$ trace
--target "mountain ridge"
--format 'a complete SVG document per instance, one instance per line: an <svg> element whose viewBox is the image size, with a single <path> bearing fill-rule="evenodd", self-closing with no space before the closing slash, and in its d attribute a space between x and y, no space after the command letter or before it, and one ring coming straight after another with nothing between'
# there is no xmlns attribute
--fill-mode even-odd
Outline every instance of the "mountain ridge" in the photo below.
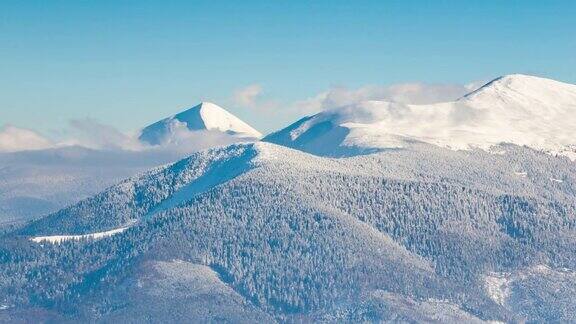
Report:
<svg viewBox="0 0 576 324"><path fill-rule="evenodd" d="M456 101L426 105L413 105L381 101L366 101L325 111L303 118L281 130L268 135L263 140L303 150L314 154L332 156L346 156L369 153L378 150L404 147L415 141L428 143L451 149L468 149L479 148L487 150L491 147L503 143L517 144L576 159L576 86L548 79L522 75L508 75L496 79Z"/></svg>

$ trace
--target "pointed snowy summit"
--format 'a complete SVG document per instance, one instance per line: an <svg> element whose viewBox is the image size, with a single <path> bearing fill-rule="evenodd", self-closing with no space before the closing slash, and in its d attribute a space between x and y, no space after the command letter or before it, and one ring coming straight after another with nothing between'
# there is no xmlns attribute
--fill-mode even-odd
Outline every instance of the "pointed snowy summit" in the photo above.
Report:
<svg viewBox="0 0 576 324"><path fill-rule="evenodd" d="M202 102L200 104L182 112L154 123L144 128L139 136L139 140L151 145L158 145L173 141L173 139L183 132L200 131L218 131L230 135L245 138L260 138L262 134L246 123L226 110L215 104L207 102Z"/></svg>

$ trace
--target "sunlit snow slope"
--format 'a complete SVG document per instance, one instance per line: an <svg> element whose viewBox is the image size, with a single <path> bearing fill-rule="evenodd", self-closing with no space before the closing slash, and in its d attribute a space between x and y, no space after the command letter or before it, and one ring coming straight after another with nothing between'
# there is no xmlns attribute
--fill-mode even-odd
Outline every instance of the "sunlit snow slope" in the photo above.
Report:
<svg viewBox="0 0 576 324"><path fill-rule="evenodd" d="M543 78L516 74L498 78L456 101L429 105L411 105L379 101L368 101L323 112L303 119L277 132L267 136L264 140L320 155L338 156L372 152L376 150L403 147L414 141L424 142L452 149L488 148L499 143L512 143L576 158L576 86Z"/></svg>

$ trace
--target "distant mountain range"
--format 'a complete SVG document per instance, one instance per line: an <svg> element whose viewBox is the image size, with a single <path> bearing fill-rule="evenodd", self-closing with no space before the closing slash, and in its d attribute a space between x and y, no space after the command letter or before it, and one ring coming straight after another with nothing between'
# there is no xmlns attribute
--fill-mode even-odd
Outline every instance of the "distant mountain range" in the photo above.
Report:
<svg viewBox="0 0 576 324"><path fill-rule="evenodd" d="M0 321L167 322L424 322L461 323L506 322L571 322L576 316L576 162L572 161L576 140L576 86L523 75L501 77L455 102L421 106L371 101L327 111L303 119L258 141L233 144L196 152L183 159L126 179L87 199L6 232L0 239ZM152 144L173 142L175 125L188 131L216 130L241 137L260 135L215 106L205 103L145 128L140 137Z"/></svg>

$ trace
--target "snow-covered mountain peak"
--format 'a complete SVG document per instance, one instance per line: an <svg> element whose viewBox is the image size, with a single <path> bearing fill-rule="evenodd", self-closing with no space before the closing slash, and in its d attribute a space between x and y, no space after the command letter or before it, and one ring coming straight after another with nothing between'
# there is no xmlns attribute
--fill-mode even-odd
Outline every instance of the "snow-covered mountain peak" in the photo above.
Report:
<svg viewBox="0 0 576 324"><path fill-rule="evenodd" d="M189 132L198 131L214 131L244 138L260 138L262 134L229 112L217 105L209 102L202 102L202 103L182 112L154 123L144 128L141 133L139 139L144 142L153 145L175 142L178 142L178 138L185 137Z"/></svg>
<svg viewBox="0 0 576 324"><path fill-rule="evenodd" d="M514 74L496 79L457 101L426 105L412 105L379 101L367 101L322 112L316 115L304 118L282 130L267 136L264 140L320 155L343 156L362 154L384 149L404 147L414 142L422 142L453 149L489 148L502 143L510 143L566 155L572 158L576 157L576 86L548 79L524 75Z"/></svg>
<svg viewBox="0 0 576 324"><path fill-rule="evenodd" d="M550 79L522 74L512 74L499 77L489 82L485 85L460 99L460 101L473 100L481 101L486 100L491 101L495 99L499 99L509 102L512 100L529 100L540 101L544 103L553 103L557 105L564 105L562 104L574 105L576 98L576 85L561 82Z"/></svg>
<svg viewBox="0 0 576 324"><path fill-rule="evenodd" d="M187 111L189 112L197 107L201 120L204 124L205 129L210 130L218 130L224 132L230 132L248 135L254 137L260 137L262 134L247 124L218 105L208 102L202 102L197 106ZM186 112L185 112L175 116L186 121Z"/></svg>

